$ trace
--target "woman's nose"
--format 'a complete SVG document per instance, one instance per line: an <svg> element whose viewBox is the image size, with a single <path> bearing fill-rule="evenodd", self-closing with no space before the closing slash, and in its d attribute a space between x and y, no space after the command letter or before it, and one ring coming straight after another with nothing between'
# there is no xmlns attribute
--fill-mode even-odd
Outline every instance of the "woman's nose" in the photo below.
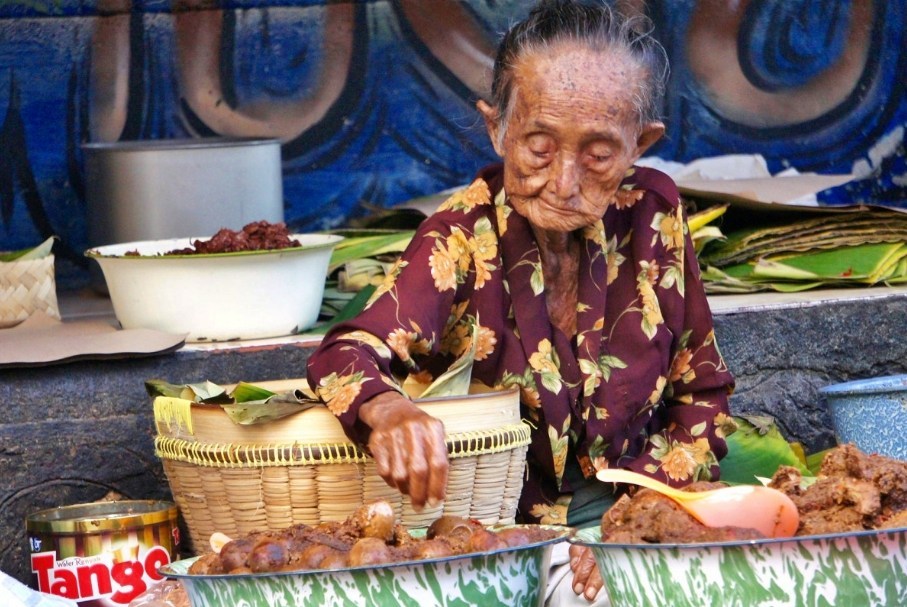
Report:
<svg viewBox="0 0 907 607"><path fill-rule="evenodd" d="M580 180L580 168L576 160L576 156L567 152L562 151L557 154L552 166L552 170L549 181L549 189L561 199L568 199L578 192Z"/></svg>

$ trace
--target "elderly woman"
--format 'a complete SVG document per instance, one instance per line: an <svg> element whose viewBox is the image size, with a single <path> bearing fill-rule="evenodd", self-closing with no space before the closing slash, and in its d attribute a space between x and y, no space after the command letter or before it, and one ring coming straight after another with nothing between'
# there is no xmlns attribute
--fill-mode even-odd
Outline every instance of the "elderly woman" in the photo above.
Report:
<svg viewBox="0 0 907 607"><path fill-rule="evenodd" d="M495 60L491 102L478 101L492 144L504 162L484 169L466 189L455 194L421 225L411 244L359 318L333 328L309 363L308 380L339 418L351 439L368 446L385 481L409 495L415 507L444 499L448 467L443 425L412 404L399 388L405 376L437 377L477 338L473 378L490 386L520 386L522 415L532 426L527 478L517 510L520 521L582 525L596 524L614 499L609 486L594 480L597 468L627 468L676 485L718 477L718 460L726 454L725 430L732 426L726 404L734 382L717 348L711 318L677 189L668 176L633 164L665 131L657 116L668 70L663 50L652 38L609 9L565 1L546 1L505 35ZM571 548L572 590L590 600L602 585L590 554Z"/></svg>

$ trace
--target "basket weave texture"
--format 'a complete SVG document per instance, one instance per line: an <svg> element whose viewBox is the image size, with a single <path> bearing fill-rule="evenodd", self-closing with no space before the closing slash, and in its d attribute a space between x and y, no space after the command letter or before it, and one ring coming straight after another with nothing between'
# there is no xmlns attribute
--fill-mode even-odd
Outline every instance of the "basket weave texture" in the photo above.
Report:
<svg viewBox="0 0 907 607"><path fill-rule="evenodd" d="M18 260L7 262L0 262L0 328L11 327L27 319L31 314L40 311L54 318L60 319L56 289L55 276L54 255L48 255L42 258L30 260Z"/></svg>
<svg viewBox="0 0 907 607"><path fill-rule="evenodd" d="M283 424L274 443L248 441L224 442L201 440L192 434L192 415L200 420L196 406L184 419L183 432L171 432L155 402L159 434L155 438L156 453L161 459L172 493L189 530L190 549L198 555L210 550L209 538L215 531L234 537L261 530L277 530L301 523L310 525L347 519L359 505L381 499L393 505L400 523L408 528L425 527L443 514L475 518L484 524L513 523L523 482L530 428L518 418L518 396L513 398L517 413L516 422L459 432L448 430L447 439L450 467L445 502L415 512L408 498L386 484L376 471L374 460L342 435L339 424L326 409L306 411L288 419L261 425ZM320 441L310 427L301 440L283 440L293 432L287 425L301 428L307 424L306 416L311 416L310 424L337 424ZM199 422L210 424L211 408L207 407L208 420ZM196 429L196 435L207 431Z"/></svg>

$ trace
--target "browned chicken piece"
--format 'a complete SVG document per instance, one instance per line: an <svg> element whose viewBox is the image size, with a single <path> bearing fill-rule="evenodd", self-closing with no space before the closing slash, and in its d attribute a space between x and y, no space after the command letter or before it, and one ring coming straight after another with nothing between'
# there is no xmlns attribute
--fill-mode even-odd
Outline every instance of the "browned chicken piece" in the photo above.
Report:
<svg viewBox="0 0 907 607"><path fill-rule="evenodd" d="M473 552L503 549L553 538L556 532L542 528L520 527L497 531L487 529L477 521L458 517L442 517L429 528L426 539L416 538L394 519L393 509L385 501L362 506L345 521L322 523L313 527L301 524L279 531L258 532L226 542L220 552L201 556L188 570L193 574L238 573L259 573L277 571L320 570L372 565L457 555Z"/></svg>
<svg viewBox="0 0 907 607"><path fill-rule="evenodd" d="M223 563L218 553L208 553L198 558L189 568L188 571L190 574L205 575L216 575L226 573L223 567Z"/></svg>

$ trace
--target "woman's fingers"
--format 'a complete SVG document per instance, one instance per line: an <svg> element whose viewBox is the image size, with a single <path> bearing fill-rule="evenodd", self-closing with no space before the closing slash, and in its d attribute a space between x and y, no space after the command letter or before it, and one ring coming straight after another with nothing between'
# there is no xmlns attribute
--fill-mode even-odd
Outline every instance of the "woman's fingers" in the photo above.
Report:
<svg viewBox="0 0 907 607"><path fill-rule="evenodd" d="M428 505L435 505L445 499L449 470L449 464L445 432L443 425L439 420L433 420L437 423L432 425L433 436L430 441L430 448L427 453L427 459L429 470L429 482L427 490Z"/></svg>
<svg viewBox="0 0 907 607"><path fill-rule="evenodd" d="M383 399L376 397L374 406L368 410L364 419L372 428L369 445L379 475L391 486L408 495L414 508L421 509L427 503L437 503L445 498L448 470L447 448L443 423L427 414L407 400L382 395Z"/></svg>
<svg viewBox="0 0 907 607"><path fill-rule="evenodd" d="M603 584L594 556L591 550L587 546L572 545L569 551L571 568L574 574L573 583L573 590L578 595L582 595L591 602L598 594Z"/></svg>

